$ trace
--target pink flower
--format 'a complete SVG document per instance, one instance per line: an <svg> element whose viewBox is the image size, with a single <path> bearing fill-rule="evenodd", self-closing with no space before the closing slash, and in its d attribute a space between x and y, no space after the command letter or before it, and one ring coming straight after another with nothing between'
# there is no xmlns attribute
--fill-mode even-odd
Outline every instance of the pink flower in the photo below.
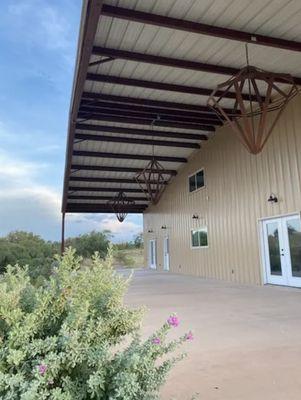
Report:
<svg viewBox="0 0 301 400"><path fill-rule="evenodd" d="M178 317L174 314L173 314L167 319L167 323L171 326L176 327L178 326L180 322Z"/></svg>
<svg viewBox="0 0 301 400"><path fill-rule="evenodd" d="M47 365L43 364L41 364L38 366L38 370L41 376L42 374L42 376L46 373L47 369Z"/></svg>
<svg viewBox="0 0 301 400"><path fill-rule="evenodd" d="M190 331L185 335L185 339L188 341L190 341L194 339L193 333Z"/></svg>
<svg viewBox="0 0 301 400"><path fill-rule="evenodd" d="M152 342L153 344L157 344L157 345L161 344L161 339L158 337L157 337L153 339Z"/></svg>

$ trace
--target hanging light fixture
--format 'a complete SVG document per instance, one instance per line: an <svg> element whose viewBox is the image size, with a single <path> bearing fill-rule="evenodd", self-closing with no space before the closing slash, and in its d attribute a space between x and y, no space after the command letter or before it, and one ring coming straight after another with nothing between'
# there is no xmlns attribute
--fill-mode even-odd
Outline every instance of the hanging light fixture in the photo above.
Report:
<svg viewBox="0 0 301 400"><path fill-rule="evenodd" d="M290 99L298 93L298 89L292 76L288 74L276 73L269 72L249 65L248 49L246 44L246 54L247 66L243 68L235 75L223 83L219 84L208 99L208 106L212 108L223 123L227 122L238 136L242 142L252 154L257 154L261 152L282 112ZM230 91L234 91L235 95L235 100L233 108L229 111L224 108L222 103L226 96ZM248 95L248 100L243 100L243 90ZM273 112L272 116L267 120L267 113ZM289 87L280 86L283 84Z"/></svg>
<svg viewBox="0 0 301 400"><path fill-rule="evenodd" d="M152 204L157 204L163 193L168 183L171 178L171 174L166 179L166 172L162 164L157 161L155 157L154 150L154 144L152 144L152 158L145 168L135 176L135 179ZM156 121L160 119L158 115L157 119L153 120L151 125L152 131L154 125ZM153 135L152 138L153 141Z"/></svg>
<svg viewBox="0 0 301 400"><path fill-rule="evenodd" d="M132 206L136 203L132 200L128 199L124 192L121 189L118 194L112 200L108 201L108 203L111 207L117 218L119 222L123 222L125 219L127 215L128 211L127 212L128 206Z"/></svg>

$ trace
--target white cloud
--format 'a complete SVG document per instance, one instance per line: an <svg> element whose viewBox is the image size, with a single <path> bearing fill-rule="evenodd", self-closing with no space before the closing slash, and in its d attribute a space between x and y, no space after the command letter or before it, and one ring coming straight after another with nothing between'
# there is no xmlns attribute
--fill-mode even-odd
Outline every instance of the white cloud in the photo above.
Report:
<svg viewBox="0 0 301 400"><path fill-rule="evenodd" d="M0 163L1 167L0 180L1 189L0 194L0 235L4 235L13 230L24 230L31 231L38 234L47 239L56 240L60 240L61 218L61 193L55 188L39 183L50 171L50 165L36 162L29 162L10 156L2 151L0 154ZM113 234L113 241L118 242L130 240L142 230L141 223L141 217L129 215L123 223L120 223L113 214L69 214L66 219L66 236L73 236L95 230L97 231L108 230Z"/></svg>

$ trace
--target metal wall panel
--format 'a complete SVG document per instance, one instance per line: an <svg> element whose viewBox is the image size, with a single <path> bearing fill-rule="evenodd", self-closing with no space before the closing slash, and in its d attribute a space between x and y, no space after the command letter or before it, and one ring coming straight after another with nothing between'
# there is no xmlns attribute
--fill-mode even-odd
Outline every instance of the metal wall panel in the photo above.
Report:
<svg viewBox="0 0 301 400"><path fill-rule="evenodd" d="M259 219L288 213L301 212L301 114L301 97L300 95L290 103L277 124L262 153L256 156L249 154L228 127L223 127L216 131L216 135L191 157L188 164L183 167L167 188L158 205L149 207L144 216L145 253L146 265L148 265L148 243L150 239L157 238L157 252L158 268L163 270L163 239L167 234L170 238L170 271L177 273L182 273L246 283L262 284L263 280L260 253L259 228ZM208 226L208 234L209 248L190 249L190 229L204 225ZM188 191L188 176L203 166L205 170L206 187L191 195ZM267 200L271 193L276 194L280 202L271 204ZM192 219L192 214L198 214L200 219L196 222ZM167 229L160 229L165 224Z"/></svg>

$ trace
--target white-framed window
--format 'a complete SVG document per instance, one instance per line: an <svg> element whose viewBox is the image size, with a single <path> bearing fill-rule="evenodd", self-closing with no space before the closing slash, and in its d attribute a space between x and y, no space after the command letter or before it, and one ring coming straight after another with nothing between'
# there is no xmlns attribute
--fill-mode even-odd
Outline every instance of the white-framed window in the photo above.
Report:
<svg viewBox="0 0 301 400"><path fill-rule="evenodd" d="M208 228L206 227L199 227L201 228L193 229L191 231L191 247L194 248L203 248L208 247Z"/></svg>
<svg viewBox="0 0 301 400"><path fill-rule="evenodd" d="M189 192L191 193L197 191L197 190L203 188L205 185L204 174L204 170L203 168L193 173L195 174L190 175L188 181L189 179Z"/></svg>

